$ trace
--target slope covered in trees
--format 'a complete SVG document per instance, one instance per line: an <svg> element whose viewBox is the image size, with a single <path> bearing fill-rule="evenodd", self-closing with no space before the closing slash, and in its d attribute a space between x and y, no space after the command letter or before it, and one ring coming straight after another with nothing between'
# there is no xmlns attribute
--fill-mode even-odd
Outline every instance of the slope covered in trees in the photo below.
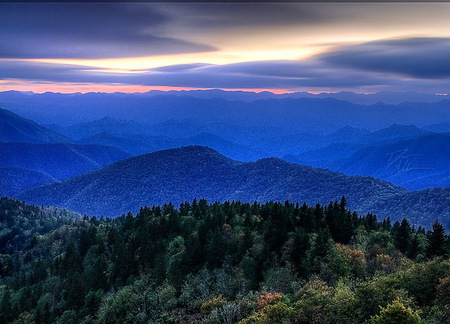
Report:
<svg viewBox="0 0 450 324"><path fill-rule="evenodd" d="M33 203L65 207L82 213L111 216L130 211L135 212L143 205L163 204L169 200L176 204L202 196L210 201L241 200L251 202L272 200L283 201L287 199L313 204L318 202L323 203L338 199L343 195L348 196L349 206L360 210L369 209L372 204L381 198L407 191L403 188L369 177L350 177L339 173L297 165L273 158L263 159L253 162L243 163L232 160L207 147L190 146L181 148L160 151L123 160L98 170L57 183L34 189L20 195L20 198Z"/></svg>
<svg viewBox="0 0 450 324"><path fill-rule="evenodd" d="M204 199L182 203L177 209L171 204L141 209L136 216L129 214L113 219L85 218L76 222L71 221L47 234L37 236L24 248L2 251L0 281L0 322L5 323L197 323L371 323L448 323L450 268L448 238L442 225L436 222L429 231L411 226L407 220L393 223L389 220L380 221L372 214L362 216L346 209L346 201L343 197L339 202L312 206L276 202L258 203L227 202L210 204ZM0 200L17 206L7 209L12 214L35 208L7 200Z"/></svg>
<svg viewBox="0 0 450 324"><path fill-rule="evenodd" d="M20 193L26 190L48 184L96 169L128 157L130 155L120 150L112 147L96 145L82 145L62 143L53 144L9 143L0 143L0 150L1 154L0 165L0 196L12 196Z"/></svg>
<svg viewBox="0 0 450 324"><path fill-rule="evenodd" d="M405 187L411 190L415 190L433 187L443 187L450 186L450 167L448 162L450 158L450 136L447 134L433 134L405 141L401 141L388 144L365 148L357 152L352 156L339 162L334 162L336 170L348 174L369 175L389 181Z"/></svg>
<svg viewBox="0 0 450 324"><path fill-rule="evenodd" d="M57 181L58 180L48 174L38 170L32 170L24 168L16 167L0 167L0 196L12 196L22 192L30 189Z"/></svg>
<svg viewBox="0 0 450 324"><path fill-rule="evenodd" d="M17 200L11 199L3 196L0 200L0 254L11 254L20 251L29 244L34 244L37 237L47 234L51 231L56 229L63 225L68 225L75 221L81 219L79 215L71 211L54 207L39 207L26 204ZM6 269L4 265L0 267L0 272ZM2 258L2 262L9 259Z"/></svg>
<svg viewBox="0 0 450 324"><path fill-rule="evenodd" d="M293 164L274 158L269 158L247 163L234 161L209 148L198 146L192 146L176 149L164 150L127 159L95 171L60 182L27 191L18 197L31 203L60 206L91 215L104 216L113 216L130 211L137 212L140 206L158 204L170 201L176 204L202 196L210 201L240 200L249 202L274 200L279 201L291 200L309 204L324 203L338 199L344 194L347 198L349 207L363 213L371 212L378 213L384 217L389 216L395 220L410 216L416 225L430 226L438 218L447 226L450 213L450 202L445 197L448 189L409 192L403 188L372 177L350 176L335 172Z"/></svg>

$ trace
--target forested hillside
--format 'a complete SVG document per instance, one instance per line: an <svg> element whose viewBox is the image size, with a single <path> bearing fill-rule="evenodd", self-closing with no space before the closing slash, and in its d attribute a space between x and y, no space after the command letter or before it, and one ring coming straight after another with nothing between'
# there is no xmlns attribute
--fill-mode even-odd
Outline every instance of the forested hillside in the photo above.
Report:
<svg viewBox="0 0 450 324"><path fill-rule="evenodd" d="M128 214L114 219L85 218L77 221L66 218L58 229L52 228L54 218L41 218L41 225L50 224L51 232L32 232L27 244L21 244L13 249L2 249L0 273L0 323L7 323L237 323L449 323L449 306L450 268L448 238L442 225L436 222L429 231L412 227L407 220L393 223L388 219L381 222L372 214L363 216L346 209L346 201L343 197L339 202L312 206L273 202L248 204L237 201L210 204L204 199L182 203L177 209L171 204L141 209L137 215ZM1 214L2 222L33 221L32 212L40 209L3 198ZM7 248L15 245L7 236L3 240ZM25 226L17 226L17 233L28 232Z"/></svg>
<svg viewBox="0 0 450 324"><path fill-rule="evenodd" d="M45 235L61 226L70 224L80 219L80 215L68 210L52 207L40 207L26 204L17 200L10 199L3 196L0 200L0 254L2 254L0 272L7 271L11 260L8 256L31 246L36 243L36 239L42 235Z"/></svg>
<svg viewBox="0 0 450 324"><path fill-rule="evenodd" d="M228 158L209 148L200 146L191 146L180 148L160 151L123 160L98 170L60 182L27 191L18 197L31 203L60 206L91 215L104 216L113 216L130 211L137 212L141 206L147 205L160 204L170 201L176 204L202 196L210 201L240 200L249 202L258 201L262 202L272 200L283 201L288 199L312 204L317 203L326 203L346 195L352 208L370 211L371 205L380 199L407 191L390 183L369 177L352 177L339 173L293 164L274 158L261 159L255 162L241 163Z"/></svg>
<svg viewBox="0 0 450 324"><path fill-rule="evenodd" d="M50 144L10 143L0 143L0 151L4 154L0 162L0 167L18 167L33 170L41 171L59 180L61 180L102 167L131 156L130 155L116 148L98 145L87 145L60 143Z"/></svg>
<svg viewBox="0 0 450 324"><path fill-rule="evenodd" d="M335 166L335 170L348 174L369 175L398 184L411 190L417 190L432 187L445 187L450 186L450 167L448 162L450 158L450 136L447 134L434 134L416 138L411 140L403 141L372 147L368 147L358 151L349 158L334 162Z"/></svg>
<svg viewBox="0 0 450 324"><path fill-rule="evenodd" d="M47 184L57 181L58 180L48 174L38 170L32 170L24 168L18 167L0 167L0 196L13 196L19 193L27 190L33 188Z"/></svg>
<svg viewBox="0 0 450 324"><path fill-rule="evenodd" d="M136 213L141 206L166 203L170 201L176 204L199 197L214 201L239 200L247 202L283 201L288 200L311 204L319 203L323 204L338 199L344 194L347 198L349 207L361 213L373 212L396 220L406 217L416 225L430 227L437 218L446 226L450 226L450 202L446 198L449 188L410 192L391 183L371 177L351 176L327 170L298 165L274 158L261 159L255 162L238 162L230 159L207 147L190 146L175 149L165 150L126 159L92 172L74 177L68 180L29 190L17 197L31 203L59 206L90 215L113 217L129 211Z"/></svg>

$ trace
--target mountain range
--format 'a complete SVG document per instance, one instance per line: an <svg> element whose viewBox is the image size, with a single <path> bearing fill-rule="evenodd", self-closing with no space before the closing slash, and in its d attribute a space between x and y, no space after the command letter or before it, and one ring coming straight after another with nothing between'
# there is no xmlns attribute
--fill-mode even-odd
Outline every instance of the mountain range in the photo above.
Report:
<svg viewBox="0 0 450 324"><path fill-rule="evenodd" d="M0 195L12 195L34 187L61 180L96 169L126 158L130 155L116 148L106 146L70 144L66 143L44 144L18 143L15 142L11 143L0 143L0 151L2 154L0 161L0 172L1 176Z"/></svg>
<svg viewBox="0 0 450 324"><path fill-rule="evenodd" d="M179 121L195 121L202 124L209 123L225 123L241 126L278 127L293 131L319 134L334 131L345 126L350 126L374 130L394 124L412 124L420 127L440 123L449 119L448 100L433 101L437 98L445 99L445 96L434 96L430 102L415 102L387 103L379 102L364 104L341 100L347 96L335 97L330 95L326 97L316 96L301 97L271 96L262 97L252 101L236 100L226 96L216 95L203 98L185 93L131 94L113 93L59 94L54 93L34 94L15 92L2 92L0 96L0 106L44 124L56 124L67 126L78 123L91 121L108 116L117 119L125 119L155 124L171 119Z"/></svg>
<svg viewBox="0 0 450 324"><path fill-rule="evenodd" d="M288 200L311 204L318 203L326 204L331 201L339 200L344 194L350 208L363 213L372 212L384 217L389 216L394 219L408 216L412 223L429 226L436 217L445 223L450 215L450 201L444 199L450 189L428 190L411 193L403 188L372 177L350 176L340 173L290 163L274 158L267 158L252 162L238 162L228 158L209 148L200 146L191 146L160 151L126 159L97 170L56 183L33 189L19 195L18 197L29 202L68 208L80 213L102 216L115 216L130 211L135 212L145 205L157 205L170 202L177 204L197 198L204 198L211 202L228 200L255 201L283 201ZM419 212L410 213L412 196L424 206ZM440 199L442 203L432 211L424 207Z"/></svg>
<svg viewBox="0 0 450 324"><path fill-rule="evenodd" d="M6 110L0 110L0 143L5 142L58 143L63 142L68 145L39 146L21 145L5 145L2 149L5 155L2 173L12 179L17 179L19 170L7 168L21 168L20 182L22 186L10 185L10 189L4 180L3 193L18 193L19 188L28 189L37 184L48 184L52 178L60 180L95 169L123 158L181 146L198 145L208 146L235 160L244 161L254 161L263 157L276 156L295 163L328 169L354 175L368 175L381 178L412 190L449 185L448 176L450 169L447 163L441 161L437 165L435 160L446 161L445 149L447 136L428 136L438 134L416 126L395 124L372 132L365 129L347 126L325 135L289 132L280 127L247 127L228 124L169 120L156 124L149 124L126 120L117 120L107 116L99 120L66 127L55 125L49 125L53 130ZM420 163L407 170L397 163L406 161L403 156L388 168L386 157L406 149L410 154L421 154ZM438 130L446 130L446 123L441 123L427 127ZM105 159L105 155L119 155ZM97 148L82 145L97 145ZM429 149L433 151L429 154L425 154ZM45 174L36 174L37 170Z"/></svg>
<svg viewBox="0 0 450 324"><path fill-rule="evenodd" d="M443 187L450 186L450 166L448 162L450 158L450 133L442 134L426 132L413 126L394 125L390 127L357 139L352 143L336 143L317 149L309 151L296 155L285 155L284 159L291 162L329 169L351 175L367 175L379 178L405 187L410 190L418 190L433 187Z"/></svg>
<svg viewBox="0 0 450 324"><path fill-rule="evenodd" d="M207 133L200 133L187 138L175 138L159 135L154 136L138 134L112 134L103 132L80 140L77 143L104 145L118 148L132 155L139 155L165 149L191 145L201 145L211 147L219 151L230 158L242 161L251 161L263 157L265 154L241 144L237 144L213 134Z"/></svg>
<svg viewBox="0 0 450 324"><path fill-rule="evenodd" d="M450 187L450 134L433 134L413 139L361 149L349 158L341 160L335 167L336 170L349 174L369 175L389 181L400 185L412 190L422 189L430 187Z"/></svg>
<svg viewBox="0 0 450 324"><path fill-rule="evenodd" d="M247 201L286 200L322 204L348 196L349 207L360 212L374 212L383 217L413 217L417 224L429 224L432 218L447 216L446 197L450 185L449 148L450 141L448 101L441 96L424 98L424 102L396 101L361 103L370 97L344 93L331 96L300 93L287 95L236 93L234 98L229 92L207 91L131 94L117 93L59 94L51 93L41 94L10 92L0 93L0 104L33 120L22 117L11 111L0 109L0 151L3 157L0 163L0 195L24 197L34 203L68 207L80 212L110 216L137 210L144 204L162 204L170 201L177 203L195 198L206 198L210 201L236 199ZM411 207L415 198L422 203Z"/></svg>
<svg viewBox="0 0 450 324"><path fill-rule="evenodd" d="M53 143L70 142L70 138L67 137L49 129L29 119L24 118L10 111L4 109L0 109L0 142L23 142L39 144L46 143Z"/></svg>

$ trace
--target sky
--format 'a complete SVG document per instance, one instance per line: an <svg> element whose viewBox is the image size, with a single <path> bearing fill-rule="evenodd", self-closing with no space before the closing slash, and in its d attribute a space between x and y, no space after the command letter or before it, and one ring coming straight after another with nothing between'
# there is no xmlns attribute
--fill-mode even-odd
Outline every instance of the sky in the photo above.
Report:
<svg viewBox="0 0 450 324"><path fill-rule="evenodd" d="M142 92L151 90L190 89L212 89L284 92L306 91L314 93L348 91L363 93L374 93L380 91L409 91L448 94L450 84L450 3L412 3L278 2L170 2L102 3L0 2L0 91L11 90L42 92Z"/></svg>

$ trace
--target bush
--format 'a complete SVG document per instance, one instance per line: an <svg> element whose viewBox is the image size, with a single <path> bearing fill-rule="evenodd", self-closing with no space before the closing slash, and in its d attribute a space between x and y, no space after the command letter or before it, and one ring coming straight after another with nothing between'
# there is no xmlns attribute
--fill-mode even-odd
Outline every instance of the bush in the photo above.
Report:
<svg viewBox="0 0 450 324"><path fill-rule="evenodd" d="M209 315L214 309L219 308L225 305L228 302L222 297L224 296L220 295L217 297L203 302L200 308L202 316L203 315Z"/></svg>
<svg viewBox="0 0 450 324"><path fill-rule="evenodd" d="M254 314L248 318L242 320L237 324L287 324L292 322L294 313L292 308L281 302L276 303L278 304L273 305L269 305L265 307L261 310Z"/></svg>
<svg viewBox="0 0 450 324"><path fill-rule="evenodd" d="M391 303L385 308L381 308L380 314L372 317L369 323L372 324L397 324L401 323L410 324L421 324L421 319L418 313L410 308L404 305L401 299L398 298Z"/></svg>
<svg viewBox="0 0 450 324"><path fill-rule="evenodd" d="M282 300L282 295L279 293L275 293L277 292L272 293L268 292L269 293L264 293L258 296L257 301L257 309L259 310L265 308L266 306L275 304Z"/></svg>

